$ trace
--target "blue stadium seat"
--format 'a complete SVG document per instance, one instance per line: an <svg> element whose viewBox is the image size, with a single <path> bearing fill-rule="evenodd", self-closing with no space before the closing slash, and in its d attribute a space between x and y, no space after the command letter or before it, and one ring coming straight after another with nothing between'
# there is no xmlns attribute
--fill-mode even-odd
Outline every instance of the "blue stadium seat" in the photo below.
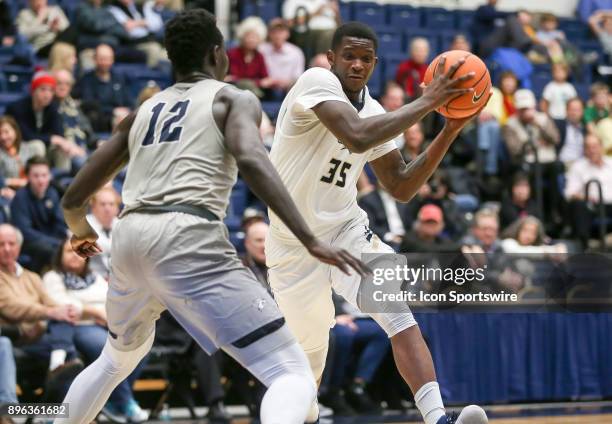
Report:
<svg viewBox="0 0 612 424"><path fill-rule="evenodd" d="M403 34L399 30L395 30L382 28L374 28L378 36L379 41L378 52L391 53L396 53L405 52L405 47L403 44Z"/></svg>
<svg viewBox="0 0 612 424"><path fill-rule="evenodd" d="M24 93L29 85L33 74L33 69L29 67L20 66L12 65L4 65L0 67L0 71L4 73L6 79L7 87L7 91L14 93Z"/></svg>
<svg viewBox="0 0 612 424"><path fill-rule="evenodd" d="M339 4L340 13L342 21L344 22L351 21L353 20L352 13L352 7L350 2L341 1Z"/></svg>
<svg viewBox="0 0 612 424"><path fill-rule="evenodd" d="M6 106L10 104L23 97L25 95L21 93L0 93L0 106L6 108Z"/></svg>
<svg viewBox="0 0 612 424"><path fill-rule="evenodd" d="M455 13L455 26L457 30L464 31L469 31L473 22L475 12L470 10L456 10Z"/></svg>
<svg viewBox="0 0 612 424"><path fill-rule="evenodd" d="M577 92L579 98L580 97L585 103L590 97L590 83L580 82L578 83L573 83L574 86Z"/></svg>
<svg viewBox="0 0 612 424"><path fill-rule="evenodd" d="M353 14L354 20L364 23L371 26L378 26L386 24L386 15L384 7L375 3L365 2L353 2Z"/></svg>
<svg viewBox="0 0 612 424"><path fill-rule="evenodd" d="M471 39L467 33L462 33L453 29L448 30L443 30L439 31L439 47L441 52L449 50L455 36L460 33L466 36L471 43Z"/></svg>
<svg viewBox="0 0 612 424"><path fill-rule="evenodd" d="M280 4L277 0L244 0L238 3L242 5L240 9L240 21L250 16L257 16L261 18L266 22L268 22L272 19L280 16L281 9Z"/></svg>
<svg viewBox="0 0 612 424"><path fill-rule="evenodd" d="M407 60L407 54L393 53L395 54L386 54L380 58L383 63L384 80L385 82L395 80L397 68L401 62Z"/></svg>
<svg viewBox="0 0 612 424"><path fill-rule="evenodd" d="M383 81L383 74L381 66L376 66L373 72L367 85L369 90L370 95L375 98L378 98L382 93L384 86L385 81Z"/></svg>
<svg viewBox="0 0 612 424"><path fill-rule="evenodd" d="M532 90L538 99L540 99L544 88L551 80L550 75L537 73L534 73L531 78L532 86Z"/></svg>
<svg viewBox="0 0 612 424"><path fill-rule="evenodd" d="M273 123L274 122L275 122L279 112L282 102L278 101L263 101L262 104L262 108L263 110Z"/></svg>
<svg viewBox="0 0 612 424"><path fill-rule="evenodd" d="M588 25L576 19L559 18L559 29L563 31L568 39L575 43L576 41L589 39L591 37L591 33L590 29Z"/></svg>
<svg viewBox="0 0 612 424"><path fill-rule="evenodd" d="M410 6L400 5L389 5L387 8L388 20L391 27L403 30L413 28L417 28L420 26L421 16L421 11Z"/></svg>
<svg viewBox="0 0 612 424"><path fill-rule="evenodd" d="M234 232L230 232L230 241L236 249L239 254L245 252L246 250L244 246L244 240L245 236L244 232L240 231L232 231Z"/></svg>
<svg viewBox="0 0 612 424"><path fill-rule="evenodd" d="M435 30L451 30L455 28L455 18L452 11L447 10L442 8L422 8L422 27L425 28Z"/></svg>
<svg viewBox="0 0 612 424"><path fill-rule="evenodd" d="M13 47L0 46L0 64L3 64L8 62L13 58L14 54Z"/></svg>

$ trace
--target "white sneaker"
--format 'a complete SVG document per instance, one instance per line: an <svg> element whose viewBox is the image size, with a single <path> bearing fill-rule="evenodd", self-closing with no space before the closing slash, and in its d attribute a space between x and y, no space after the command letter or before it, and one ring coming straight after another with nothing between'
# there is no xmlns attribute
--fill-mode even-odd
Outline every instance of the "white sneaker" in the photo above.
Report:
<svg viewBox="0 0 612 424"><path fill-rule="evenodd" d="M484 410L480 407L476 405L469 405L463 409L454 424L485 424L489 422L486 414Z"/></svg>

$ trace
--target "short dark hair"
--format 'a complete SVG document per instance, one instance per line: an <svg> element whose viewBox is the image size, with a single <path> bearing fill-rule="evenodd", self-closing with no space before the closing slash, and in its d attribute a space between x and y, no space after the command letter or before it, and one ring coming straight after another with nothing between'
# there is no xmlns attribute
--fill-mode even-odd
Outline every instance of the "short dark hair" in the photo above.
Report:
<svg viewBox="0 0 612 424"><path fill-rule="evenodd" d="M377 51L378 45L378 39L374 31L367 25L360 22L352 21L353 22L348 22L340 26L335 30L332 41L332 50L336 50L340 45L344 37L352 37L371 40L374 45L374 50Z"/></svg>
<svg viewBox="0 0 612 424"><path fill-rule="evenodd" d="M39 156L33 156L26 162L25 171L26 175L28 175L30 171L31 168L36 165L45 165L49 168L51 167L49 162L45 157Z"/></svg>
<svg viewBox="0 0 612 424"><path fill-rule="evenodd" d="M169 58L172 63L174 70L181 73L188 73L194 71L201 70L206 56L212 51L215 46L221 46L223 43L223 37L216 25L216 19L214 15L202 9L191 9L178 14L167 23L165 31L165 45Z"/></svg>
<svg viewBox="0 0 612 424"><path fill-rule="evenodd" d="M528 174L524 173L526 172L519 171L514 174L512 178L512 186L514 186L520 183L525 183L530 184L530 180Z"/></svg>

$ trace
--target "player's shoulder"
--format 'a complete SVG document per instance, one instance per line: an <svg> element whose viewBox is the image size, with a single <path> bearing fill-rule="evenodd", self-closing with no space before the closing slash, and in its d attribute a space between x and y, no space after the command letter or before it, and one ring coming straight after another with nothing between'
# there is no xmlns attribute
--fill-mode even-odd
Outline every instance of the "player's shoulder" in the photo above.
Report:
<svg viewBox="0 0 612 424"><path fill-rule="evenodd" d="M324 68L318 67L315 67L308 69L299 77L298 82L304 85L316 85L324 83L331 83L340 86L340 82L334 73L329 70Z"/></svg>
<svg viewBox="0 0 612 424"><path fill-rule="evenodd" d="M366 105L368 108L370 113L373 114L379 114L386 113L384 107L380 104L381 103L369 95L369 90L366 94Z"/></svg>

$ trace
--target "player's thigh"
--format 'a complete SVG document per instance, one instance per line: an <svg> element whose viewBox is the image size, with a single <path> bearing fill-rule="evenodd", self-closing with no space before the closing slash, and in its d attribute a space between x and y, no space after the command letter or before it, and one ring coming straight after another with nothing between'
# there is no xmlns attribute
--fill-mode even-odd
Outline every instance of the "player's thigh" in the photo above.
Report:
<svg viewBox="0 0 612 424"><path fill-rule="evenodd" d="M362 254L394 254L395 252L392 248L380 240L376 235L370 234L365 225L357 225L342 232L332 243L336 247L345 249L355 257L361 258ZM375 306L370 306L371 310L365 310L385 331L389 337L417 324L408 306L404 305L402 310L396 310L387 313L382 310L374 310ZM333 289L355 307L362 309L358 299L360 286L362 282L360 276L354 272L348 275L334 268L330 271Z"/></svg>
<svg viewBox="0 0 612 424"><path fill-rule="evenodd" d="M327 346L329 339L329 329L335 324L330 278L330 267L318 261L309 254L303 247L281 246L276 243L267 243L266 248L267 260L269 267L269 281L275 298L291 329L300 344L306 352L323 348Z"/></svg>

